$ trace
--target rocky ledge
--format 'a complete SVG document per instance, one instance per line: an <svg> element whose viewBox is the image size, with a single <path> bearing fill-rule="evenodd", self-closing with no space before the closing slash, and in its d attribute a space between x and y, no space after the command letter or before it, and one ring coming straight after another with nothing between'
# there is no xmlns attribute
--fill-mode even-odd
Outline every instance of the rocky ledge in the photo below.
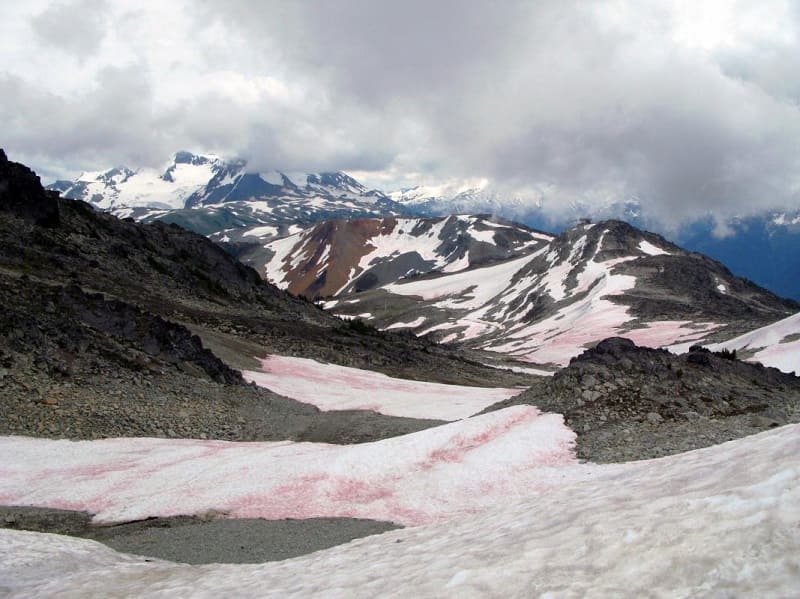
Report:
<svg viewBox="0 0 800 599"><path fill-rule="evenodd" d="M713 353L701 347L694 347L687 354L675 355L665 350L638 347L631 340L610 337L572 360L569 366L515 398L488 408L495 409L516 403L533 404L545 411L564 414L566 422L578 435L577 449L580 458L598 462L614 462L661 457L727 441L800 420L800 377L758 364L743 362L728 354Z"/></svg>

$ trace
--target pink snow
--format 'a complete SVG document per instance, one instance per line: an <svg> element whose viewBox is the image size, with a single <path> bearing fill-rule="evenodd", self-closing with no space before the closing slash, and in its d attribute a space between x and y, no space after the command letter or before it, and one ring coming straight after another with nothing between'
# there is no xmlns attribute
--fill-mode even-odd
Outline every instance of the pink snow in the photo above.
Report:
<svg viewBox="0 0 800 599"><path fill-rule="evenodd" d="M658 321L649 323L643 328L638 328L623 332L620 336L630 339L640 346L656 348L674 343L678 340L685 341L693 341L704 338L711 331L719 326L714 323L693 323L689 321Z"/></svg>
<svg viewBox="0 0 800 599"><path fill-rule="evenodd" d="M507 336L504 343L485 347L489 350L513 355L519 359L536 363L550 363L566 366L572 358L580 354L588 347L605 338L617 336L630 339L638 345L648 347L661 347L679 342L693 342L704 337L718 325L711 323L692 323L688 321L664 321L648 322L644 328L625 330L631 320L626 307L615 304L605 299L595 300L573 318L569 315L565 318L552 317L534 325L527 326Z"/></svg>
<svg viewBox="0 0 800 599"><path fill-rule="evenodd" d="M414 381L395 378L377 372L322 363L310 359L271 355L261 361L262 371L243 371L244 378L283 396L314 405L323 410L340 410L351 409L370 410L386 415L428 419L455 420L468 417L491 405L519 394L523 390L518 388L483 388Z"/></svg>
<svg viewBox="0 0 800 599"><path fill-rule="evenodd" d="M122 554L91 540L0 528L0 586L15 597L91 596L128 597L174 596L263 598L267 597L796 597L800 582L798 559L800 552L800 425L792 425L721 445L656 460L604 466L560 466L563 478L547 486L524 480L519 494L497 497L490 485L476 488L476 494L491 492L494 505L477 513L373 536L280 563L187 565ZM343 481L338 490L360 499L364 490L357 482ZM32 440L11 439L2 449L16 450ZM50 458L67 442L37 441L51 446ZM28 460L31 453L27 448L20 456ZM500 458L498 468L506 470L506 462Z"/></svg>
<svg viewBox="0 0 800 599"><path fill-rule="evenodd" d="M721 343L706 345L711 351L719 351L723 349L750 350L756 352L747 360L758 361L765 365L777 368L785 372L795 372L800 374L800 312L774 323ZM672 351L687 351L689 347L674 347Z"/></svg>
<svg viewBox="0 0 800 599"><path fill-rule="evenodd" d="M288 442L257 443L139 438L73 442L17 437L0 437L0 452L15 459L6 464L0 486L0 498L7 504L86 510L94 514L97 522L123 522L156 516L189 515L219 512L233 518L252 517L272 519L326 517L357 517L417 525L447 519L459 514L470 513L553 484L553 479L562 480L564 467L577 464L573 451L574 433L564 425L561 415L543 414L531 406L517 406L392 439L351 446Z"/></svg>

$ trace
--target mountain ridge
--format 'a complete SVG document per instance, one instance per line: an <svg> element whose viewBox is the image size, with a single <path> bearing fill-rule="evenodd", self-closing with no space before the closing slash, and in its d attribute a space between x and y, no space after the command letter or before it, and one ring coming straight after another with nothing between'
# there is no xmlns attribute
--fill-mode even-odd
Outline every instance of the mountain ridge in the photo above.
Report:
<svg viewBox="0 0 800 599"><path fill-rule="evenodd" d="M509 354L528 361L563 365L594 341L608 336L627 336L642 344L660 346L686 341L721 340L779 320L800 310L800 303L780 297L734 275L721 264L702 255L684 250L656 234L645 232L618 220L577 225L531 253L489 266L448 274L430 274L416 280L397 280L361 293L345 293L325 303L326 307L339 314L364 317L377 327L404 327L420 335L432 334L441 341Z"/></svg>
<svg viewBox="0 0 800 599"><path fill-rule="evenodd" d="M250 173L242 160L226 161L216 156L178 152L162 168L149 170L149 185L138 185L138 190L122 193L118 187L129 185L146 170L121 167L97 173L85 173L75 181L58 181L48 186L69 198L84 199L121 217L130 217L147 222L158 220L175 223L227 245L238 254L237 246L254 242L244 238L249 230L259 227L271 237L284 237L323 220L396 216L432 218L457 214L487 214L521 223L536 230L561 232L583 219L602 220L617 219L667 235L687 249L704 253L724 263L730 270L784 296L800 299L800 210L769 211L759 215L726 219L721 223L710 217L700 217L669 229L648 216L643 204L635 199L612 201L597 207L576 201L553 212L550 199L532 192L505 192L486 179L453 181L440 185L422 185L386 192L367 188L344 172L306 173ZM187 175L189 167L196 169L195 174L183 180L180 174Z"/></svg>

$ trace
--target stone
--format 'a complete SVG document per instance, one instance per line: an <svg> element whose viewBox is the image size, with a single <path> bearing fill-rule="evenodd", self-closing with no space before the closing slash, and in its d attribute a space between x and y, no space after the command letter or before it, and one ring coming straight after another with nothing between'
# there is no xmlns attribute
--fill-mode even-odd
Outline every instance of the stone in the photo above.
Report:
<svg viewBox="0 0 800 599"><path fill-rule="evenodd" d="M647 421L652 424L660 424L664 420L662 416L660 414L653 412L649 412L646 416Z"/></svg>

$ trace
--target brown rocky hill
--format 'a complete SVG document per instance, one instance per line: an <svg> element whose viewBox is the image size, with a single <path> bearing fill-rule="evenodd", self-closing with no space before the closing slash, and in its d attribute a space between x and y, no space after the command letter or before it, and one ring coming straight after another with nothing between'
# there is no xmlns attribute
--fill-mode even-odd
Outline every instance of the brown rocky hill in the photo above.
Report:
<svg viewBox="0 0 800 599"><path fill-rule="evenodd" d="M451 273L520 256L540 247L552 239L552 235L532 230L525 226L484 215L452 215L438 218L360 218L345 220L328 220L289 236L252 245L240 252L239 257L259 271L266 279L291 292L312 299L335 296L351 292L358 293L406 278L432 273Z"/></svg>

